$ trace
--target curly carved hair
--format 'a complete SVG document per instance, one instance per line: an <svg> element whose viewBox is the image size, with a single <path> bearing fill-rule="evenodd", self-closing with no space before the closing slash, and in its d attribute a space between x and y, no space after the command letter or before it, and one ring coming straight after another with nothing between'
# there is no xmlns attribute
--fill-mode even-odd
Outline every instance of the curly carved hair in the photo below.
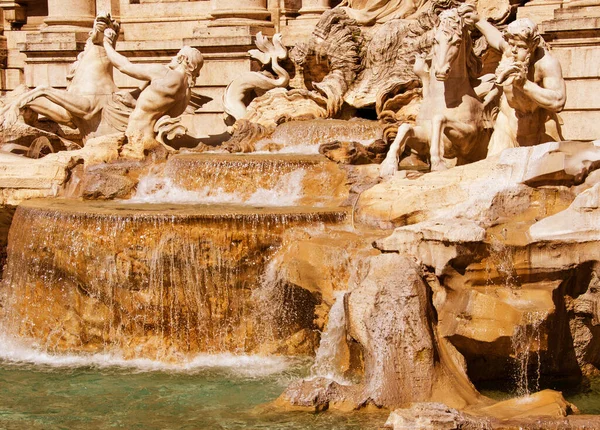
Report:
<svg viewBox="0 0 600 430"><path fill-rule="evenodd" d="M509 24L504 32L504 36L505 40L511 39L515 39L523 41L529 46L532 51L543 43L536 24L528 18L521 18Z"/></svg>

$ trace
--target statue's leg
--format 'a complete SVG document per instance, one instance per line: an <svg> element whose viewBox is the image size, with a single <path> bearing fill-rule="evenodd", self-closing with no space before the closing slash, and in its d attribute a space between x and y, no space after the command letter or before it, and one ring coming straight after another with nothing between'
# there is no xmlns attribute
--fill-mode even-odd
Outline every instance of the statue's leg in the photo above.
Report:
<svg viewBox="0 0 600 430"><path fill-rule="evenodd" d="M443 133L446 123L446 117L443 115L435 115L431 121L432 129L430 145L430 153L431 171L445 170L447 168L441 159L444 157Z"/></svg>
<svg viewBox="0 0 600 430"><path fill-rule="evenodd" d="M70 113L70 115L84 119L89 119L94 113L94 107L90 99L89 99L80 95L69 93L69 92L52 88L46 88L40 96L41 96L55 103Z"/></svg>
<svg viewBox="0 0 600 430"><path fill-rule="evenodd" d="M43 115L48 118L57 123L71 127L76 128L72 120L72 117L68 111L62 107L54 103L49 100L43 98L39 98L27 104L28 108L39 114Z"/></svg>
<svg viewBox="0 0 600 430"><path fill-rule="evenodd" d="M92 103L89 99L80 95L71 94L63 90L59 90L45 86L40 86L26 93L0 111L0 121L3 126L7 127L13 124L17 121L20 109L25 107L32 103L39 98L45 98L55 103L61 108L69 112L71 115L83 118L90 115L93 111ZM56 111L57 116L65 112L58 108ZM51 105L46 105L47 112L52 110Z"/></svg>
<svg viewBox="0 0 600 430"><path fill-rule="evenodd" d="M399 128L396 137L392 143L384 160L380 165L379 174L380 177L385 177L393 175L398 169L399 156L404 150L407 139L411 137L413 133L413 127L407 123L403 123Z"/></svg>

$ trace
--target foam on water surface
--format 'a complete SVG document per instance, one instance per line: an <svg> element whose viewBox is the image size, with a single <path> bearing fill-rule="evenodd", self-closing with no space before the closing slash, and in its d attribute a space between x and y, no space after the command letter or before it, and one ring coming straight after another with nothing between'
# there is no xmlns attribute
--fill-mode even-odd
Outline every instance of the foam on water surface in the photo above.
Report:
<svg viewBox="0 0 600 430"><path fill-rule="evenodd" d="M162 371L182 373L197 373L208 369L223 370L242 376L263 377L284 372L289 368L301 364L303 359L278 356L248 355L239 355L231 353L209 354L200 354L188 357L177 363L172 363L142 358L132 359L125 359L121 353L73 354L53 354L28 344L23 340L0 335L0 361L17 365L27 365L44 366L58 368L81 368L85 367L98 368L120 368L140 372L153 372Z"/></svg>
<svg viewBox="0 0 600 430"><path fill-rule="evenodd" d="M147 203L151 204L172 203L186 204L191 203L209 204L214 203L231 203L258 206L292 206L297 205L303 195L303 182L305 175L305 171L300 169L282 176L273 188L259 188L248 196L240 192L227 192L221 187L216 188L209 186L203 187L197 190L189 190L179 186L170 178L155 174L150 174L144 177L139 181L135 195L131 198L122 202L127 203Z"/></svg>

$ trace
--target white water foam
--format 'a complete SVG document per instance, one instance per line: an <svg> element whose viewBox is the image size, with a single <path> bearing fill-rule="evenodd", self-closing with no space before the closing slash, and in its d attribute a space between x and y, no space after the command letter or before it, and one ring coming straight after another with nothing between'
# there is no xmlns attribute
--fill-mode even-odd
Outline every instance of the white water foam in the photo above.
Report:
<svg viewBox="0 0 600 430"><path fill-rule="evenodd" d="M303 195L303 182L306 172L300 169L282 176L272 189L259 188L254 193L247 197L239 193L226 192L221 188L216 188L205 187L196 191L186 190L173 183L172 179L154 174L150 174L140 179L135 195L128 200L122 201L126 203L149 203L158 204L163 203L198 204L233 203L257 206L295 206Z"/></svg>
<svg viewBox="0 0 600 430"><path fill-rule="evenodd" d="M248 377L262 377L284 372L295 363L292 358L277 356L239 355L230 353L212 354L200 354L180 363L172 363L140 358L134 359L126 359L121 355L117 353L75 354L52 354L26 344L23 340L11 338L5 335L0 335L0 360L12 364L23 365L27 364L60 368L78 368L82 367L105 368L121 368L141 372L149 372L162 371L188 373L197 373L209 369L223 369L238 375Z"/></svg>

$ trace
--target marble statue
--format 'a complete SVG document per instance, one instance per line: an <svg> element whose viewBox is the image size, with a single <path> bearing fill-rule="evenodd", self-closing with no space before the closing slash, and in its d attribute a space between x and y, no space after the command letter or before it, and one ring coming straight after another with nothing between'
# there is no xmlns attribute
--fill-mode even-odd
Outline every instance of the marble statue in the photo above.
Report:
<svg viewBox="0 0 600 430"><path fill-rule="evenodd" d="M281 34L275 34L272 39L272 42L259 31L256 36L256 45L257 49L250 50L249 53L251 57L259 61L264 65L270 65L276 77L267 72L248 72L243 74L231 82L227 87L223 96L223 102L225 113L225 118L232 117L236 120L242 119L246 115L247 107L245 102L250 92L264 92L276 88L286 87L289 83L290 77L287 71L277 61L287 59L287 49L283 44Z"/></svg>
<svg viewBox="0 0 600 430"><path fill-rule="evenodd" d="M133 111L129 117L125 134L128 140L124 146L121 153L124 157L138 159L144 158L144 151L157 147L160 143L156 138L155 126L162 117L176 118L184 113L192 97L192 88L203 64L203 57L197 49L185 45L167 66L155 64L147 65L140 65L134 64L114 49L114 41L117 36L115 31L109 28L104 31L104 46L108 60L122 73L145 82L137 99Z"/></svg>
<svg viewBox="0 0 600 430"><path fill-rule="evenodd" d="M426 0L346 0L340 5L347 12L349 16L357 21L360 25L370 25L383 23L393 19L404 18L414 13Z"/></svg>
<svg viewBox="0 0 600 430"><path fill-rule="evenodd" d="M474 14L472 18L476 21L476 25L492 47L502 52L502 59L496 71L496 85L500 95L499 111L489 145L488 156L498 154L504 149L519 146L529 146L551 141L561 140L560 127L556 113L562 110L566 101L566 90L560 63L548 50L538 31L536 24L526 18L517 20L509 24L503 35L492 25Z"/></svg>
<svg viewBox="0 0 600 430"><path fill-rule="evenodd" d="M380 175L385 177L393 174L398 169L398 159L407 145L422 155L429 155L431 170L441 170L446 168L443 159L457 157L457 164L463 164L485 157L486 132L483 124L484 112L484 105L473 88L471 81L478 74L481 65L474 53L470 33L474 23L469 14L473 12L473 5L465 4L457 8L450 9L441 13L439 23L433 32L434 46L431 52L431 66L427 64L424 58L419 57L415 63L415 72L423 81L423 98L415 126L405 122L401 125L384 161L380 167Z"/></svg>
<svg viewBox="0 0 600 430"><path fill-rule="evenodd" d="M78 129L84 141L89 138L118 131L124 123L115 120L120 107L113 99L113 95L118 93L118 89L113 80L113 65L106 60L105 48L103 44L103 32L109 28L115 35L110 44L112 49L117 40L120 25L111 17L110 13L99 13L96 17L84 50L79 55L71 70L66 91L46 86L40 86L18 95L0 109L0 130L6 130L16 123L22 109L27 108L36 113L44 115L57 123ZM108 115L104 110L109 104L112 108L114 115Z"/></svg>

